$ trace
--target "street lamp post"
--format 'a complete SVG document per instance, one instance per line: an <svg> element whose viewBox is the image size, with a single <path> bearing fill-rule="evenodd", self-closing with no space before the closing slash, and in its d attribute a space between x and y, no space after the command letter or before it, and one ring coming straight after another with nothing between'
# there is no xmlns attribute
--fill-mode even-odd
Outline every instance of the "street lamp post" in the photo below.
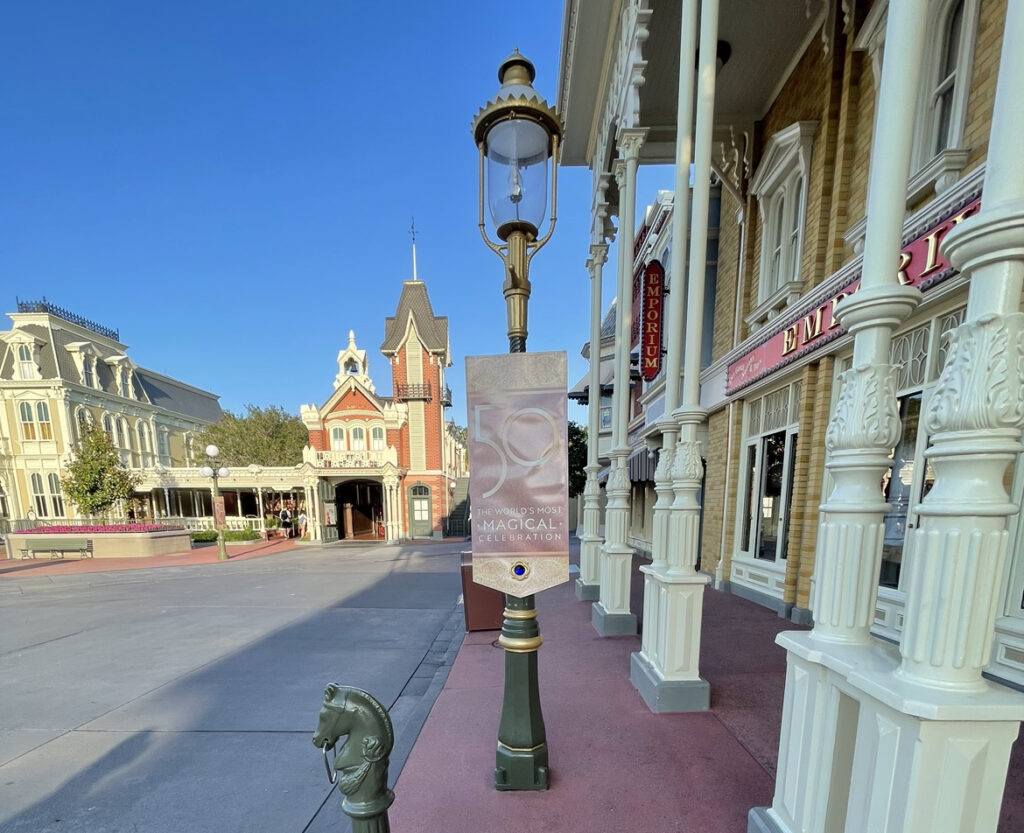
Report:
<svg viewBox="0 0 1024 833"><path fill-rule="evenodd" d="M215 445L211 444L206 447L207 464L200 469L200 475L211 479L211 489L213 505L214 524L217 532L218 560L227 560L227 555L222 525L218 520L217 511L217 504L220 496L218 478L225 477L231 473L225 466L218 466L219 449Z"/></svg>
<svg viewBox="0 0 1024 833"><path fill-rule="evenodd" d="M555 225L558 149L563 130L561 119L532 86L536 69L517 50L498 67L499 91L474 117L473 132L479 151L479 229L485 244L501 258L505 267L504 291L510 353L526 352L527 308L531 287L528 277L530 260L551 236ZM545 790L548 785L548 753L538 685L537 651L542 643L532 594L521 597L506 594L503 627L498 642L505 651L505 685L496 756L495 787L499 790ZM551 164L551 217L545 235L537 239L546 210L549 160ZM499 243L488 238L484 208L486 201Z"/></svg>

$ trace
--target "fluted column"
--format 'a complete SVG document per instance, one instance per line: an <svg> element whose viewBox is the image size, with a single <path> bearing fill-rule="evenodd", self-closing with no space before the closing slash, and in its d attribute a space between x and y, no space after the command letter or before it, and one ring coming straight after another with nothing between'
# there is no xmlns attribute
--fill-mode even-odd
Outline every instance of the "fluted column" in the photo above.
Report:
<svg viewBox="0 0 1024 833"><path fill-rule="evenodd" d="M601 636L633 634L637 631L636 616L630 612L629 594L633 550L626 544L630 506L630 490L627 437L630 399L630 364L635 221L636 179L640 151L647 134L646 129L633 128L620 131L618 147L620 158L615 167L615 175L619 190L619 224L615 372L613 400L613 447L609 453L611 467L606 489L607 494L605 541L602 551L599 600L592 607L592 623Z"/></svg>
<svg viewBox="0 0 1024 833"><path fill-rule="evenodd" d="M590 362L588 408L588 431L586 481L583 496L584 503L583 532L580 551L580 576L577 580L575 590L577 599L591 601L599 599L600 583L600 552L602 540L600 533L600 489L598 481L598 473L600 469L598 449L600 428L601 384L600 378L601 352L602 275L608 249L607 243L592 244L587 264L591 280L590 335Z"/></svg>
<svg viewBox="0 0 1024 833"><path fill-rule="evenodd" d="M875 611L886 505L879 487L901 428L890 351L892 333L921 301L918 289L900 285L893 264L897 263L902 241L906 184L909 172L914 117L905 104L917 97L925 34L919 23L927 13L927 0L912 0L889 7L885 43L900 45L885 52L868 183L866 237L860 289L836 307L836 316L844 328L855 335L852 368L839 376L840 398L826 432L827 463L835 485L821 512L817 542L813 599L814 638L833 642L868 644Z"/></svg>
<svg viewBox="0 0 1024 833"><path fill-rule="evenodd" d="M703 243L693 238L689 278L685 281L687 237L690 227L690 161L693 154L693 121L695 72L692 57L696 48L698 0L684 0L682 10L675 180L672 226L671 293L669 297L668 343L665 385L665 419L661 422L662 446L655 476L655 488L658 496L654 512L653 561L640 569L645 575L642 646L631 658L631 680L653 712L674 712L707 709L709 702L709 685L699 677L699 653L703 591L708 578L694 569L698 540L700 506L696 499L703 471L694 435L686 444L677 444L681 368L685 352L688 377L698 378L702 303L695 307L690 290L703 291L710 170L710 114L713 110L717 8L707 11L701 30L701 74L710 73L710 84L701 84L700 94L703 118L700 124L706 168L697 170L696 181L705 180L702 193L695 189L693 231L703 223ZM695 277L692 266L694 253L699 251L700 269ZM691 358L691 335L696 335L696 359ZM699 401L699 388L688 392L693 401ZM686 315L686 344L683 348L684 310ZM710 70L705 39L710 38Z"/></svg>

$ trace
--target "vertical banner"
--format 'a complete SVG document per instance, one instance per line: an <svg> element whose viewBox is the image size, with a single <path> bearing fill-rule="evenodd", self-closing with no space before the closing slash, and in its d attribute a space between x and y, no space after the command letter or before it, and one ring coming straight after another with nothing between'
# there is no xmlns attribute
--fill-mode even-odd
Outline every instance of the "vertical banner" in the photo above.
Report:
<svg viewBox="0 0 1024 833"><path fill-rule="evenodd" d="M568 553L567 358L565 352L540 352L466 358L466 367L472 527L473 581L519 598L568 581Z"/></svg>
<svg viewBox="0 0 1024 833"><path fill-rule="evenodd" d="M664 285L664 270L659 260L653 260L648 265L644 274L641 349L640 360L642 377L646 381L653 381L658 375L661 368Z"/></svg>
<svg viewBox="0 0 1024 833"><path fill-rule="evenodd" d="M225 500L223 496L218 496L214 501L214 524L216 529L224 528L226 521Z"/></svg>

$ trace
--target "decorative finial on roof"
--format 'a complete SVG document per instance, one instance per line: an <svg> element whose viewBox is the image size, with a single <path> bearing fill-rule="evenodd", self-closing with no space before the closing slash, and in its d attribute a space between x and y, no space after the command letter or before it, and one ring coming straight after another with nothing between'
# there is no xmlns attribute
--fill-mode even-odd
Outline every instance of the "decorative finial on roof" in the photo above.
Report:
<svg viewBox="0 0 1024 833"><path fill-rule="evenodd" d="M349 347L355 348L356 344L354 331L350 329L348 337L349 343Z"/></svg>
<svg viewBox="0 0 1024 833"><path fill-rule="evenodd" d="M412 264L413 268L412 273L412 278L414 281L418 280L417 274L416 251L416 234L414 217L413 216L410 230L410 234L412 239Z"/></svg>

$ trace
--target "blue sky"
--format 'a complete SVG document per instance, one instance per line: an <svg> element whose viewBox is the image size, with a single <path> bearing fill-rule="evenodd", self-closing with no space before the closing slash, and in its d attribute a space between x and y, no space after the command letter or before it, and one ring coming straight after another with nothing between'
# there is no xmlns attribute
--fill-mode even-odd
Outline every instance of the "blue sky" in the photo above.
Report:
<svg viewBox="0 0 1024 833"><path fill-rule="evenodd" d="M502 263L484 245L477 230L477 155L469 128L474 114L498 88L496 68L515 46L537 65L537 89L555 103L563 5L555 0L520 0L513 19L502 4L473 2L398 2L209 0L170 3L57 1L8 5L0 40L0 305L13 312L16 299L46 299L117 330L136 363L220 394L222 407L279 405L290 411L327 398L350 328L368 354L377 392L390 395L389 367L379 352L386 316L393 314L403 281L412 277L410 221L416 217L418 277L425 281L437 315L448 315L454 364L448 373L456 404L449 416L464 425L464 356L507 351ZM589 280L585 265L589 243L590 171L563 167L559 174L558 225L551 240L532 262L529 350L567 350L570 386L587 371L579 351L588 336ZM613 298L614 249L605 272L605 303ZM640 194L640 206L654 199L654 185ZM585 411L575 408L569 417L585 422Z"/></svg>

